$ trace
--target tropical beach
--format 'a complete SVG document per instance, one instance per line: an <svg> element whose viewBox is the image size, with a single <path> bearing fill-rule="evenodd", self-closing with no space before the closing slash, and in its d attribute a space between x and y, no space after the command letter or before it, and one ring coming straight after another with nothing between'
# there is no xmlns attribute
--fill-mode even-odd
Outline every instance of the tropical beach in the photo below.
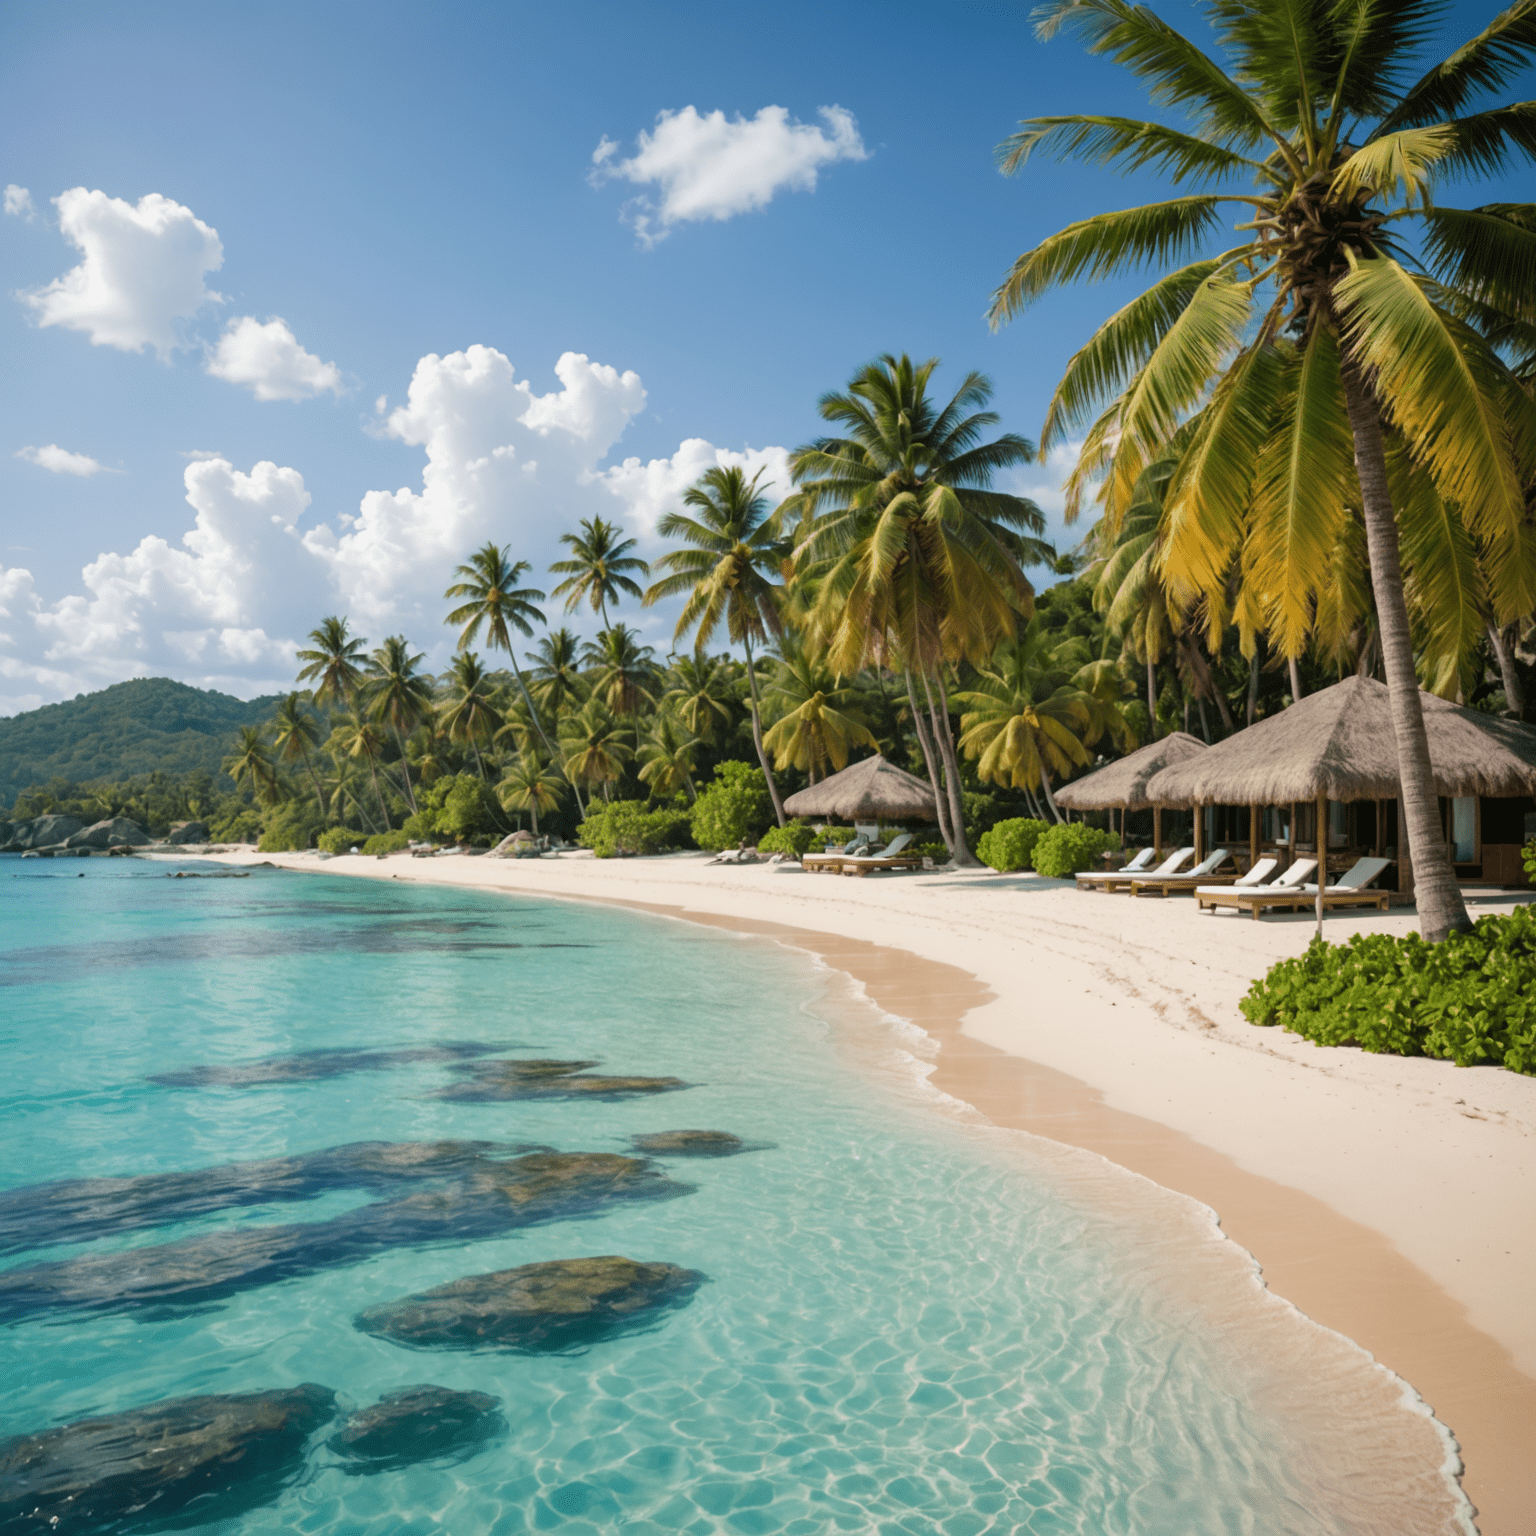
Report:
<svg viewBox="0 0 1536 1536"><path fill-rule="evenodd" d="M0 996L0 1532L486 1532L1116 1536L1515 1536L1532 1528L1536 1396L1536 430L1536 0L1360 5L1053 0L1030 13L786 12L761 36L742 12L577 6L297 11L272 0L188 31L168 0L72 32L43 11L0 18L0 113L18 153L0 214L7 504L26 509L0 553ZM222 81L196 129L145 76ZM926 90L894 97L870 83L912 73L918 25Z"/></svg>

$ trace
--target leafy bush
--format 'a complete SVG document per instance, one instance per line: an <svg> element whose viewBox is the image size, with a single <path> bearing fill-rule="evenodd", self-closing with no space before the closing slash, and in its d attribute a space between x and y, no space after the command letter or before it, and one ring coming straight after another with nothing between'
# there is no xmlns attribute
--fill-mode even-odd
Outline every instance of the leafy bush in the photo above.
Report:
<svg viewBox="0 0 1536 1536"><path fill-rule="evenodd" d="M434 829L440 834L461 842L500 838L506 818L501 814L493 793L486 781L475 775L463 773L441 781L432 787L435 792L442 784L447 786Z"/></svg>
<svg viewBox="0 0 1536 1536"><path fill-rule="evenodd" d="M715 777L700 794L691 814L693 836L701 848L716 850L736 847L742 842L755 843L774 821L772 805L762 770L745 762L728 761L718 764Z"/></svg>
<svg viewBox="0 0 1536 1536"><path fill-rule="evenodd" d="M946 864L951 856L948 848L941 840L913 843L905 852L915 857L921 856L931 858L936 865Z"/></svg>
<svg viewBox="0 0 1536 1536"><path fill-rule="evenodd" d="M319 849L333 853L345 853L354 847L361 848L366 841L367 834L347 827L332 827L321 833L316 841Z"/></svg>
<svg viewBox="0 0 1536 1536"><path fill-rule="evenodd" d="M998 822L982 834L976 846L977 856L985 863L1001 873L1031 869L1036 845L1049 828L1045 822L1030 818L1013 818Z"/></svg>
<svg viewBox="0 0 1536 1536"><path fill-rule="evenodd" d="M772 827L758 839L757 847L760 853L779 853L799 859L809 851L817 835L812 827L804 820L795 820L782 827Z"/></svg>
<svg viewBox="0 0 1536 1536"><path fill-rule="evenodd" d="M1536 838L1525 843L1522 854L1525 874L1530 881L1536 884Z"/></svg>
<svg viewBox="0 0 1536 1536"><path fill-rule="evenodd" d="M1522 907L1510 915L1479 918L1470 933L1453 933L1440 944L1428 945L1416 933L1400 938L1381 933L1357 934L1342 946L1314 938L1304 955L1278 963L1250 989L1239 1006L1255 1026L1280 1026L1324 1046L1356 1046L1369 1052L1430 1056L1466 1066L1489 1061L1524 1074L1536 1074L1536 908Z"/></svg>
<svg viewBox="0 0 1536 1536"><path fill-rule="evenodd" d="M411 840L409 834L402 828L370 836L362 846L362 854L367 855L380 855L403 851L407 848Z"/></svg>
<svg viewBox="0 0 1536 1536"><path fill-rule="evenodd" d="M261 833L263 818L261 812L253 807L248 807L214 821L209 827L210 841L217 843L243 843L255 841Z"/></svg>
<svg viewBox="0 0 1536 1536"><path fill-rule="evenodd" d="M1078 823L1065 823L1050 828L1040 837L1033 850L1034 869L1047 877L1060 878L1094 866L1104 852L1119 847L1119 835Z"/></svg>
<svg viewBox="0 0 1536 1536"><path fill-rule="evenodd" d="M591 847L598 858L606 858L621 854L651 854L683 845L690 819L686 811L663 809L649 812L643 801L618 801L589 808L589 816L577 827L577 837L582 846Z"/></svg>
<svg viewBox="0 0 1536 1536"><path fill-rule="evenodd" d="M312 800L298 799L286 803L267 814L258 845L259 851L266 852L302 851L308 849L325 825L323 814Z"/></svg>

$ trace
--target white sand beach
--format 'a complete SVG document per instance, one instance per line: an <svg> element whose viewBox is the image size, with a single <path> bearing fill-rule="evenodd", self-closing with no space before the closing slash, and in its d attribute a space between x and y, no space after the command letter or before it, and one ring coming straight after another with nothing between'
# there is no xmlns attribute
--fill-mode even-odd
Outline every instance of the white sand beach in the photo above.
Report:
<svg viewBox="0 0 1536 1536"><path fill-rule="evenodd" d="M934 1083L1000 1122L1090 1149L1212 1207L1227 1235L1256 1256L1269 1286L1316 1320L1354 1339L1411 1384L1458 1437L1483 1536L1532 1530L1536 1480L1524 1443L1536 1414L1536 1317L1529 1303L1536 1262L1536 1080L1495 1069L1326 1049L1244 1021L1237 1000L1271 962L1304 949L1314 930L1311 918L1198 914L1192 902L1092 895L1034 876L936 872L853 880L770 866L709 866L701 854L605 861L579 856L511 861L470 856L373 858L218 854L224 864L268 862L335 875L453 883L541 895L626 903L784 939L851 973L883 1008L917 1022L940 1042ZM1330 917L1326 936L1412 929L1411 911ZM1510 910L1509 896L1471 894L1473 914Z"/></svg>

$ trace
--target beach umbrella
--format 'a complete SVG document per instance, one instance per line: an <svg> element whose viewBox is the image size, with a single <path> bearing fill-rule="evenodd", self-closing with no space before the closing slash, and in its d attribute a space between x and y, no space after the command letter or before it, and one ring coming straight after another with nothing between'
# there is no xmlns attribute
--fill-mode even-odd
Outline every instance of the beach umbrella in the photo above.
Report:
<svg viewBox="0 0 1536 1536"><path fill-rule="evenodd" d="M869 820L937 820L937 809L931 785L877 755L862 760L785 800L785 810L789 815L809 817L836 817L846 821Z"/></svg>
<svg viewBox="0 0 1536 1536"><path fill-rule="evenodd" d="M1163 769L1184 762L1206 750L1206 744L1187 732L1177 731L1071 782L1055 792L1056 804L1071 810L1086 811L1118 808L1122 810L1121 830L1124 835L1124 813L1155 806L1145 791L1149 781ZM1154 847L1161 852L1160 807L1155 807Z"/></svg>

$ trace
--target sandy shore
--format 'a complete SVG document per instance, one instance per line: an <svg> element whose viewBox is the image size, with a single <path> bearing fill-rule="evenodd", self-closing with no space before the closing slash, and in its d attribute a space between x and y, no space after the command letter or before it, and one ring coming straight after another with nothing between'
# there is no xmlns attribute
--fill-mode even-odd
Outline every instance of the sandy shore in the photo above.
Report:
<svg viewBox="0 0 1536 1536"><path fill-rule="evenodd" d="M317 860L300 854L271 862L330 873L439 882L629 904L781 939L852 975L879 1005L922 1026L940 1043L934 1083L997 1121L1093 1151L1213 1208L1228 1236L1257 1257L1269 1286L1316 1320L1355 1340L1413 1386L1458 1439L1483 1536L1536 1531L1536 1471L1525 1445L1536 1416L1536 1311L1530 1304L1536 1240L1536 1080L1497 1070L1324 1049L1242 1020L1236 1002L1273 960L1305 948L1312 919L1198 915L1190 901L1091 896L1039 877L947 872L850 880L768 867L708 867L700 855L604 862L582 857L512 861L470 857ZM1408 931L1411 912L1330 918L1330 939L1361 930ZM1509 909L1508 898L1477 899L1474 913Z"/></svg>

